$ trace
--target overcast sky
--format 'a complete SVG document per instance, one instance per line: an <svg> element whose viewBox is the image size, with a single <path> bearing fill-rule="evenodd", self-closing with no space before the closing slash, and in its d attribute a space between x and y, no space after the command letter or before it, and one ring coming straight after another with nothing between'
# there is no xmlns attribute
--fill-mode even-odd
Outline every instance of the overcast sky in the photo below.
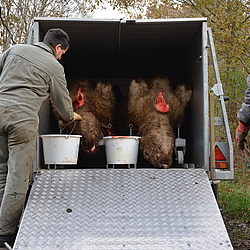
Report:
<svg viewBox="0 0 250 250"><path fill-rule="evenodd" d="M117 9L113 10L113 9L110 5L106 4L105 7L107 9L101 9L101 7L98 9L94 11L94 13L93 18L97 18L110 19L118 19L122 18L125 19L125 15L118 11Z"/></svg>

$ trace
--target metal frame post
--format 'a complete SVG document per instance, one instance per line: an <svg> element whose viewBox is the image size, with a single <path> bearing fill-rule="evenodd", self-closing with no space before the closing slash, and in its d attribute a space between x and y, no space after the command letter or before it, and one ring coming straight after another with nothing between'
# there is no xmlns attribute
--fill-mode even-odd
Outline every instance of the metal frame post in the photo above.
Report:
<svg viewBox="0 0 250 250"><path fill-rule="evenodd" d="M214 92L215 91L211 90L209 92L209 111L210 117L209 122L210 120L210 165L211 177L212 181L215 181L216 177L215 166L215 120L214 103Z"/></svg>

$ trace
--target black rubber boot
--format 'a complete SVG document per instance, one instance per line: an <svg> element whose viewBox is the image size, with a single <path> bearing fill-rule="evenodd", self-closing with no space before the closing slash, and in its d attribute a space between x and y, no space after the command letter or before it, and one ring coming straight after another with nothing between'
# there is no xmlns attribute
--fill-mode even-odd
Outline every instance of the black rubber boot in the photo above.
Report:
<svg viewBox="0 0 250 250"><path fill-rule="evenodd" d="M12 235L0 235L0 247L5 247L5 244L3 243L7 242L9 246L13 247L16 236L16 234Z"/></svg>

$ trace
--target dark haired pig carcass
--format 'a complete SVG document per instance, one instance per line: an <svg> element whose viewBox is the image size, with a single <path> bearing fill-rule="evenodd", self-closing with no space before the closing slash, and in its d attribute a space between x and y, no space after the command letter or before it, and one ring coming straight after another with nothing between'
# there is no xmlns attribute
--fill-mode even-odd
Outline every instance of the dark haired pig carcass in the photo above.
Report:
<svg viewBox="0 0 250 250"><path fill-rule="evenodd" d="M70 85L69 90L70 96L72 100L74 111L82 116L82 121L67 125L67 132L72 131L72 134L77 134L82 135L81 144L81 148L86 154L92 155L96 153L99 147L99 142L103 135L111 135L112 133L111 129L107 125L112 122L113 111L115 104L115 99L111 84L103 82L99 82L95 85L91 80L77 79ZM58 120L61 120L57 113L56 115Z"/></svg>
<svg viewBox="0 0 250 250"><path fill-rule="evenodd" d="M169 168L172 164L172 156L174 147L175 137L173 133L173 128L179 123L181 123L184 116L184 109L190 101L192 93L191 89L184 85L177 85L176 89L173 90L169 79L165 77L157 77L148 82L139 78L131 82L129 92L129 100L128 109L130 121L135 125L141 134L140 149L143 153L144 158L157 168Z"/></svg>

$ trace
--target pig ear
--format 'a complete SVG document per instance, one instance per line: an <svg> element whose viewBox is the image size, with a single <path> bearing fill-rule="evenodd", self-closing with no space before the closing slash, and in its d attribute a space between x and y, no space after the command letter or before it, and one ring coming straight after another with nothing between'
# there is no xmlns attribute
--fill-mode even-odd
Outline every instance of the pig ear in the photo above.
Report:
<svg viewBox="0 0 250 250"><path fill-rule="evenodd" d="M155 103L155 108L159 111L163 113L165 113L169 111L170 105L168 104L167 103L162 91L161 89L157 96Z"/></svg>
<svg viewBox="0 0 250 250"><path fill-rule="evenodd" d="M77 92L75 102L74 100L73 105L74 109L78 109L79 107L83 106L83 105L85 101L85 97L83 91L82 93L82 89L83 88L79 87Z"/></svg>

